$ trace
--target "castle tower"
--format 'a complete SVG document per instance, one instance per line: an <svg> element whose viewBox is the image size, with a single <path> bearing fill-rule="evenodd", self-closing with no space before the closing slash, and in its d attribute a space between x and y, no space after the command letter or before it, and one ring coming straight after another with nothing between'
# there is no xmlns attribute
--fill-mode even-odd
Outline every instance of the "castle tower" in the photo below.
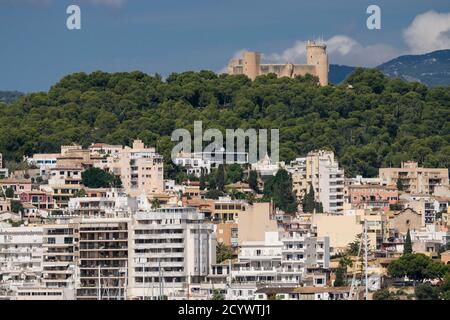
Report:
<svg viewBox="0 0 450 320"><path fill-rule="evenodd" d="M243 64L243 72L246 76L252 80L254 80L258 76L260 72L260 68L261 54L257 52L245 52L244 55Z"/></svg>
<svg viewBox="0 0 450 320"><path fill-rule="evenodd" d="M320 85L324 86L328 85L328 74L329 68L328 61L328 57L326 53L326 45L322 43L318 43L314 41L308 41L306 49L307 55L307 65L314 65L316 69L316 75L319 79Z"/></svg>

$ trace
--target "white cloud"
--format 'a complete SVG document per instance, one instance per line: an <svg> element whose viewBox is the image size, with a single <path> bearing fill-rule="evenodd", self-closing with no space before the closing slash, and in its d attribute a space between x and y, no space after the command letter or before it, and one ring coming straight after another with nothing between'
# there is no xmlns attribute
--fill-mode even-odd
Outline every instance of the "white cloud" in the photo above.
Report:
<svg viewBox="0 0 450 320"><path fill-rule="evenodd" d="M443 49L450 49L450 13L440 13L433 11L429 11L415 17L415 18L408 28L403 31L403 35L405 42L409 48L410 53L415 54L427 53L433 51Z"/></svg>
<svg viewBox="0 0 450 320"><path fill-rule="evenodd" d="M385 44L377 44L366 46L364 46L354 39L344 35L337 35L323 41L327 44L327 52L329 55L330 64L340 64L362 66L372 67L380 64L398 56L400 52L395 48ZM266 61L277 63L287 63L285 62L305 64L306 62L306 41L297 41L294 46L284 50L283 52L264 55Z"/></svg>

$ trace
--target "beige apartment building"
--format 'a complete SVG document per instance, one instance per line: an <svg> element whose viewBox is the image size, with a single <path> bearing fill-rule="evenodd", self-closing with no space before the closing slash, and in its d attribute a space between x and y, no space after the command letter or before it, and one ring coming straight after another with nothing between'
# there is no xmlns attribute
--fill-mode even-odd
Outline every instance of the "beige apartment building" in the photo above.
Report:
<svg viewBox="0 0 450 320"><path fill-rule="evenodd" d="M324 86L328 85L328 73L329 69L328 58L326 51L326 45L323 43L309 40L306 46L307 60L307 65L302 65L289 63L281 64L261 64L261 54L257 52L245 52L242 59L233 59L229 62L228 69L228 74L233 75L243 74L253 80L258 76L273 73L280 77L288 77L293 78L297 76L303 76L307 74L310 74L318 77L320 85Z"/></svg>
<svg viewBox="0 0 450 320"><path fill-rule="evenodd" d="M157 153L154 148L145 147L143 142L140 140L134 140L132 148L126 147L113 156L108 159L108 166L113 173L121 177L123 187L130 196L138 196L143 193L148 194L163 193L164 189L163 166L163 157Z"/></svg>
<svg viewBox="0 0 450 320"><path fill-rule="evenodd" d="M433 194L436 186L449 186L448 169L446 168L427 168L419 167L417 162L408 161L410 162L401 162L401 168L379 168L379 174L382 184L395 186L400 179L404 192L415 194Z"/></svg>
<svg viewBox="0 0 450 320"><path fill-rule="evenodd" d="M350 243L356 240L358 235L364 233L364 220L367 224L369 246L373 249L379 248L387 234L387 217L381 212L366 210L350 210L348 214L344 215L322 214L314 214L312 217L312 225L316 228L318 237L329 237L330 241L330 247L333 253L344 251Z"/></svg>
<svg viewBox="0 0 450 320"><path fill-rule="evenodd" d="M255 241L264 241L265 239L266 233L277 232L278 230L278 224L273 215L273 207L272 203L266 202L262 202L260 203L255 203L252 205L247 205L245 210L240 215L238 219L238 242L241 246L244 242Z"/></svg>

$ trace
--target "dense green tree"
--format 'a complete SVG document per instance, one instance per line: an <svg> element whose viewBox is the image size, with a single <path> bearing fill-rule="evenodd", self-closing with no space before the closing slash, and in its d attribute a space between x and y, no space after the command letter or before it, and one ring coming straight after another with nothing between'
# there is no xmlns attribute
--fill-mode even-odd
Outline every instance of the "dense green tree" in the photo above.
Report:
<svg viewBox="0 0 450 320"><path fill-rule="evenodd" d="M204 195L205 198L208 199L214 199L216 200L221 196L224 194L222 192L216 189L209 189Z"/></svg>
<svg viewBox="0 0 450 320"><path fill-rule="evenodd" d="M16 200L12 200L11 203L11 211L15 213L22 213L23 207L22 203L21 202Z"/></svg>
<svg viewBox="0 0 450 320"><path fill-rule="evenodd" d="M373 296L373 300L398 300L398 298L396 294L389 291L388 289L384 288L382 289L380 289L374 292Z"/></svg>
<svg viewBox="0 0 450 320"><path fill-rule="evenodd" d="M225 300L225 298L222 292L218 289L214 289L213 292L213 294L211 300Z"/></svg>
<svg viewBox="0 0 450 320"><path fill-rule="evenodd" d="M415 287L415 296L417 300L439 300L440 298L439 288L436 287L428 283L422 283L424 284L420 284Z"/></svg>
<svg viewBox="0 0 450 320"><path fill-rule="evenodd" d="M423 254L415 253L417 254L412 253L410 254L404 254L398 259L391 262L388 267L388 273L391 277L398 278L402 278L406 276L412 280L418 281L422 281L428 279L442 278L444 274L448 269L446 266L442 267L438 266L434 266L434 264L442 264L439 262L435 262L430 258Z"/></svg>
<svg viewBox="0 0 450 320"><path fill-rule="evenodd" d="M89 168L82 172L82 184L89 188L98 188L115 187L119 187L121 184L120 177L119 179L115 176L99 168Z"/></svg>
<svg viewBox="0 0 450 320"><path fill-rule="evenodd" d="M223 243L222 242L218 242L217 244L216 251L216 259L217 263L221 263L229 259L232 259L233 255L233 251L231 247L227 246Z"/></svg>
<svg viewBox="0 0 450 320"><path fill-rule="evenodd" d="M10 198L14 198L14 193L15 195L13 188L11 187L9 187L5 189L4 193L5 197Z"/></svg>
<svg viewBox="0 0 450 320"><path fill-rule="evenodd" d="M283 169L279 169L275 176L270 178L265 184L264 189L264 196L269 199L272 199L276 207L288 213L295 213L297 210L297 206L296 197L293 192L292 184L292 180L289 173Z"/></svg>
<svg viewBox="0 0 450 320"><path fill-rule="evenodd" d="M226 172L227 182L230 183L235 183L241 181L242 181L244 172L240 164L232 164L228 166Z"/></svg>

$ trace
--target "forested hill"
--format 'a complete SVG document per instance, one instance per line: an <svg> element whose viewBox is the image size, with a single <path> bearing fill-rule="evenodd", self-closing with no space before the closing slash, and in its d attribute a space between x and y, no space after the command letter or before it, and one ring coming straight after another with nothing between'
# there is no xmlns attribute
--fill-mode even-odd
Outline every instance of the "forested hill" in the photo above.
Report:
<svg viewBox="0 0 450 320"><path fill-rule="evenodd" d="M22 95L23 97L23 93L16 91L0 91L0 103L2 102L8 104L18 100Z"/></svg>
<svg viewBox="0 0 450 320"><path fill-rule="evenodd" d="M349 175L360 174L367 176L377 175L379 166L398 166L402 160L416 160L428 167L449 167L450 151L450 87L429 88L420 84L387 79L380 71L357 69L347 80L351 87L346 84L339 86L318 87L315 79L309 76L295 79L276 79L273 75L259 77L253 82L242 76L217 75L208 71L173 74L164 81L158 76L150 76L140 72L110 74L101 72L89 74L78 73L67 76L45 93L28 94L12 105L0 105L0 150L7 159L19 161L23 156L38 152L57 152L61 144L80 143L86 146L95 141L128 145L135 138L140 138L148 145L155 145L168 161L172 145L170 135L174 129L184 127L192 130L194 120L202 120L205 128L280 128L281 160L290 160L313 149L332 148Z"/></svg>

